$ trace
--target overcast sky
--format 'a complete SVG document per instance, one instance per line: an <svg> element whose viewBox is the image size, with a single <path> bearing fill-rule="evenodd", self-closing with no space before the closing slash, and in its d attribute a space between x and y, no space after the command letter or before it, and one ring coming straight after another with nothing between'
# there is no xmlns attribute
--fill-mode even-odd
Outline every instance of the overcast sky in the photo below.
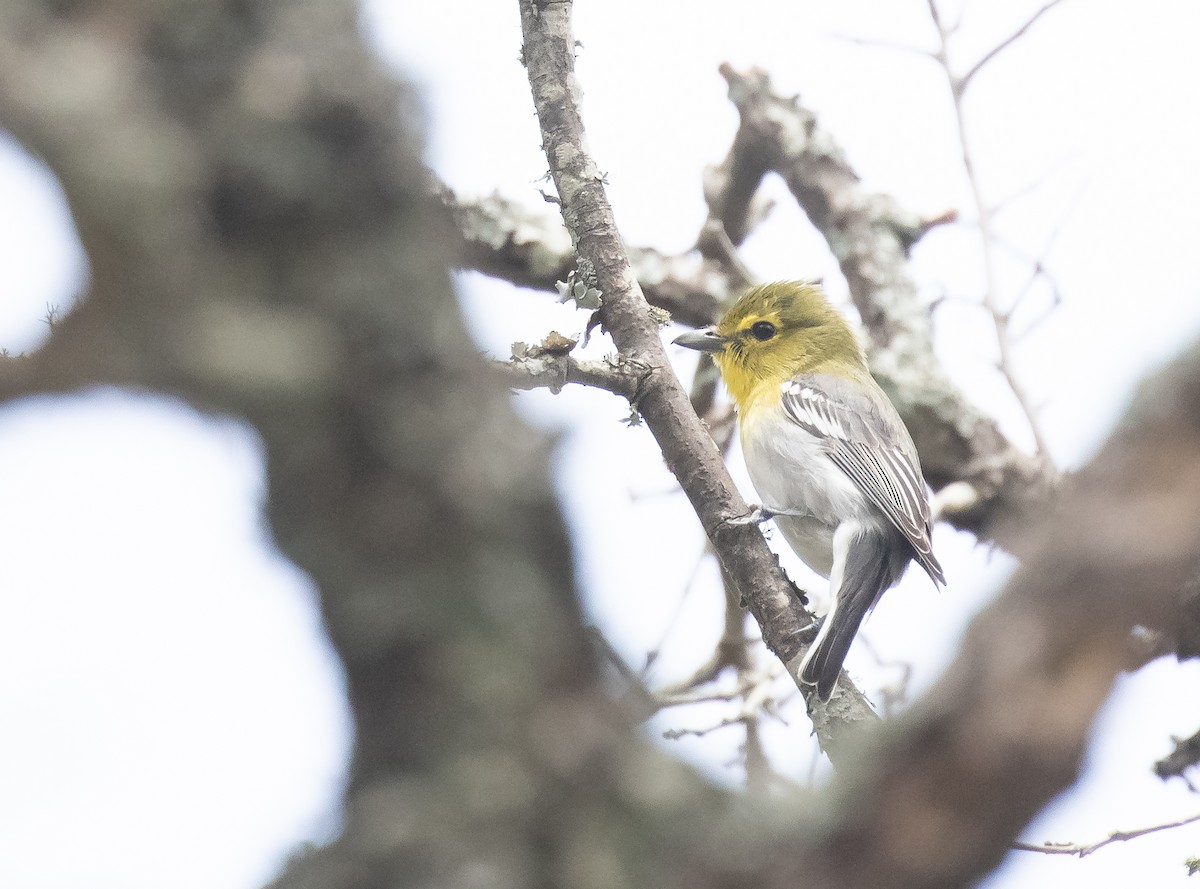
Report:
<svg viewBox="0 0 1200 889"><path fill-rule="evenodd" d="M0 411L0 539L9 542L0 565L0 885L32 889L253 888L269 878L294 842L329 834L349 743L340 675L322 635L309 581L275 552L262 525L263 470L260 449L250 429L167 400L107 390L24 402ZM1066 0L982 74L967 99L969 135L989 200L1018 195L997 218L1005 243L1001 282L1011 295L1026 274L1014 256L1046 256L1064 303L1017 343L1016 368L1042 407L1040 419L1058 464L1077 466L1104 436L1141 376L1200 334L1200 269L1193 259L1200 222L1200 66L1194 50L1200 6L1168 0L1098 4ZM915 53L866 47L848 37L930 48L933 34L924 2L693 2L681 4L614 1L578 4L579 67L590 139L627 242L686 251L704 219L700 172L725 155L737 123L716 66L761 66L818 112L870 189L888 192L917 213L971 212L945 86L937 67ZM683 676L719 633L720 600L696 521L672 487L646 432L621 425L628 406L600 392L519 398L528 417L563 433L556 472L574 533L588 610L631 664L660 649L653 680ZM549 213L535 183L546 169L522 67L516 2L404 3L374 0L364 25L387 59L416 79L430 113L429 160L463 194L501 193ZM1159 663L1122 682L1098 727L1085 781L1028 830L1025 839L1083 841L1200 812L1200 797L1149 777L1148 766L1200 723L1200 665ZM68 307L86 270L53 178L8 141L0 145L0 347L19 352L44 337L46 304ZM942 527L934 539L951 584L938 594L918 572L885 598L864 633L881 657L912 663L916 690L936 679L963 624L1004 578L1007 560ZM973 398L1025 444L1029 430L995 369L987 316L976 306L982 272L976 233L967 225L934 231L916 250L911 270L935 312L940 354ZM988 886L1186 885L1182 858L1200 851L1197 825L1072 859L1015 853ZM580 331L587 318L546 298L466 275L459 286L480 346L503 355L512 341ZM777 181L768 183L779 207L743 251L759 278L821 277L843 306L846 290L826 249ZM963 68L1025 18L1036 4L973 2L964 17L954 60ZM777 769L803 781L813 761L802 711L792 704L768 739ZM740 781L734 729L669 745L727 784ZM848 664L871 692L895 678L858 644ZM710 726L720 715L699 711L666 715L653 728ZM1032 322L1049 298L1039 290L1017 320ZM690 371L696 356L678 354L680 370Z"/></svg>

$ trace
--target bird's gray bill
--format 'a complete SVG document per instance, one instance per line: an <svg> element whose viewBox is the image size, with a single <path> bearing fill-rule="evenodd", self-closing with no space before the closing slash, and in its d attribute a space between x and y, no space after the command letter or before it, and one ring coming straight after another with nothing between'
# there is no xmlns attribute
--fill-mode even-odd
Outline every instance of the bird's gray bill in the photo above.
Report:
<svg viewBox="0 0 1200 889"><path fill-rule="evenodd" d="M711 329L706 329L682 334L674 339L673 343L691 349L704 352L721 352L725 347L727 340Z"/></svg>

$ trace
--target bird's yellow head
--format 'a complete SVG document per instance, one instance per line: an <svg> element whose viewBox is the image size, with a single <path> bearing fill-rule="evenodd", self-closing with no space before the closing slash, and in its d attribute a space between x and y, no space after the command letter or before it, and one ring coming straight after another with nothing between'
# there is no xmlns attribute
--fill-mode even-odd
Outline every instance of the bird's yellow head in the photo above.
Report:
<svg viewBox="0 0 1200 889"><path fill-rule="evenodd" d="M800 373L829 373L854 376L867 374L866 362L856 336L846 320L830 303L817 285L799 282L777 282L756 287L739 299L712 329L681 335L674 343L712 354L733 397L743 409L764 386L775 387Z"/></svg>

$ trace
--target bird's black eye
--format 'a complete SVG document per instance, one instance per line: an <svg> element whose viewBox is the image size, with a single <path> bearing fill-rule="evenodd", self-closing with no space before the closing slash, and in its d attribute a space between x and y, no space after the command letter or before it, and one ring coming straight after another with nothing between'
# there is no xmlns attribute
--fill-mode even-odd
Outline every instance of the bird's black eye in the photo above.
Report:
<svg viewBox="0 0 1200 889"><path fill-rule="evenodd" d="M758 341L765 341L771 338L776 334L777 330L776 326L768 321L762 320L754 323L750 328L751 333Z"/></svg>

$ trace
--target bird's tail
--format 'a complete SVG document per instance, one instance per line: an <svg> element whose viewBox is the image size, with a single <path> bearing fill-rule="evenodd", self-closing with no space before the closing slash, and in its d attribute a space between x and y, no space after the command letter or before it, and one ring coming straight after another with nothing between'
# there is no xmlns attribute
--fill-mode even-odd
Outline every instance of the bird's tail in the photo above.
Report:
<svg viewBox="0 0 1200 889"><path fill-rule="evenodd" d="M800 667L800 679L804 684L816 686L817 695L823 702L830 697L851 644L862 622L881 594L898 579L886 541L867 534L849 547L839 589L834 592L830 610Z"/></svg>

